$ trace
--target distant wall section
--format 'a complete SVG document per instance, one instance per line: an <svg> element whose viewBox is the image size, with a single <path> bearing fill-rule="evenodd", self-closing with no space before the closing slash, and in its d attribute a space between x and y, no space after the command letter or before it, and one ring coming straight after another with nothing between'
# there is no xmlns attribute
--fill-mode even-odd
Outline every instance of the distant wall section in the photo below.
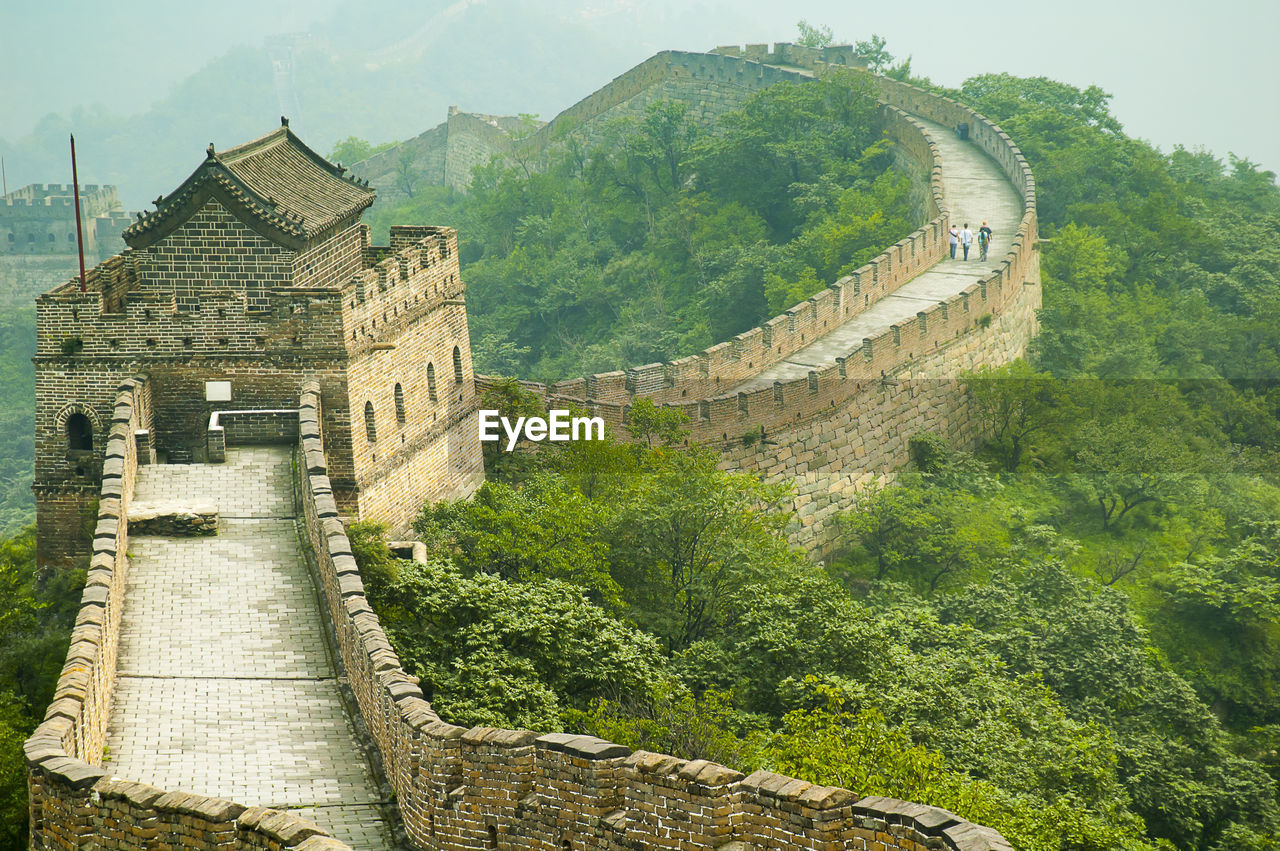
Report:
<svg viewBox="0 0 1280 851"><path fill-rule="evenodd" d="M929 188L921 191L929 221L864 266L760 326L689 357L545 385L525 383L551 407L579 404L602 417L623 437L631 403L640 396L683 411L690 419L690 442L719 448L724 468L749 470L770 481L791 483L796 489L794 541L820 557L835 546L834 518L872 477L890 475L909 461L908 442L917 431L937 431L961 447L973 445L981 431L959 376L967 370L1006 363L1023 354L1037 327L1036 312L1041 303L1034 180L1024 157L1008 136L988 120L951 99L882 77L875 77L886 133L897 142L899 160L929 174ZM764 386L740 385L825 335L943 258L950 217L942 187L945 176L936 145L913 114L952 128L967 122L973 142L991 157L1023 198L1023 214L1008 250L991 273L937 303L922 305L914 320L887 326L829 363L816 365L805 376ZM771 54L761 46L723 49L722 59L753 68L762 60L821 70L824 52L777 44ZM835 54L844 63L846 47Z"/></svg>
<svg viewBox="0 0 1280 851"><path fill-rule="evenodd" d="M78 255L73 186L58 184L32 184L0 197L0 307L28 305L35 296L65 281L78 272ZM86 266L93 266L125 248L121 234L131 219L122 209L114 186L87 184L81 187L81 208Z"/></svg>
<svg viewBox="0 0 1280 851"><path fill-rule="evenodd" d="M381 203L405 196L403 176L410 162L422 184L445 185L464 191L469 184L473 167L485 163L495 155L508 156L514 154L538 161L552 142L575 134L591 145L599 141L608 122L619 118L641 115L650 104L664 99L687 104L692 122L708 127L718 116L741 106L750 94L782 81L799 81L809 78L808 70L742 61L736 57L666 50L637 65L521 139L518 132L527 129L519 118L460 112L452 107L446 122L409 141L351 167L354 173L377 187Z"/></svg>

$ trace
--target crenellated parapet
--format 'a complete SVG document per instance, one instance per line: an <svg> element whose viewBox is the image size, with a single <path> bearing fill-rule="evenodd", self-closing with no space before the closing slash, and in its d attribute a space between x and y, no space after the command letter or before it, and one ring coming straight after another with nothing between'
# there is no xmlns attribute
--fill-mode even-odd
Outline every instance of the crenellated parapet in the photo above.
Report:
<svg viewBox="0 0 1280 851"><path fill-rule="evenodd" d="M888 78L876 77L886 134L907 151L929 175L928 222L828 288L757 327L699 353L669 362L648 364L544 386L547 401L573 399L620 425L631 402L640 395L686 411L693 424L693 440L702 444L737 439L747 428L788 426L818 414L831 403L858 390L856 383L909 370L913 359L936 350L962 334L981 331L1014 299L1022 298L1021 285L1030 278L1037 237L1034 180L1024 157L1006 134L988 120L951 99ZM946 257L950 214L944 194L945 170L935 142L913 114L951 128L968 123L971 140L996 161L1023 198L1024 213L1007 251L992 272L948 298L921 308L914 323L889 327L836 357L836 362L810 370L805 377L746 392L734 388L793 355ZM779 45L765 58L785 57L801 67L820 68L822 51ZM853 380L856 385L843 390L832 386ZM746 48L743 57L761 52Z"/></svg>
<svg viewBox="0 0 1280 851"><path fill-rule="evenodd" d="M190 849L276 849L288 847L309 851L344 848L316 825L293 814L115 778L103 759L119 649L121 618L129 569L129 519L138 464L149 461L147 444L139 439L153 419L151 389L146 379L130 379L122 383L115 394L105 452L91 560L66 660L43 720L24 745L29 789L30 848L39 849L101 848L139 850L160 847Z"/></svg>

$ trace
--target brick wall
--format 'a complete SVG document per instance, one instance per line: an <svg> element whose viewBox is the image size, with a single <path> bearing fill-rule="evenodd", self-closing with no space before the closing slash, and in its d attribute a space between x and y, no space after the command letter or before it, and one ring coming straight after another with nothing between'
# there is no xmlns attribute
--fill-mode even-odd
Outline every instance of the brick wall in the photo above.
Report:
<svg viewBox="0 0 1280 851"><path fill-rule="evenodd" d="M375 184L383 201L405 195L400 184L400 157L412 157L417 181L464 190L470 183L471 169L496 155L507 156L515 150L537 162L552 142L572 132L592 144L600 140L603 127L614 118L642 115L648 105L658 100L676 100L687 104L692 121L708 127L718 115L739 107L751 93L784 80L804 80L806 75L770 65L748 64L725 56L665 50L628 71L564 111L523 141L513 142L510 131L520 125L516 118L450 111L446 122L396 147L353 166L353 172Z"/></svg>
<svg viewBox="0 0 1280 851"><path fill-rule="evenodd" d="M212 199L186 222L151 246L112 258L90 271L84 293L73 280L40 297L37 304L36 487L41 558L68 564L84 540L75 535L77 520L91 506L101 464L101 428L91 451L71 452L66 424L69 407L99 423L109 421L113 389L126 377L146 372L154 402L150 439L162 456L202 461L209 457L208 419L215 410L274 410L294 406L304 380L319 380L325 397L332 474L344 512L383 517L402 529L425 500L468 495L484 475L475 427L475 400L462 284L458 270L456 235L452 230L427 227L394 228L391 248L371 247L367 227L355 224L297 253L276 245L236 219ZM384 440L375 446L366 441L364 404L375 404ZM230 382L231 400L206 401L206 381ZM455 382L454 349L464 377ZM215 458L228 436L214 437ZM397 386L404 418L397 417Z"/></svg>
<svg viewBox="0 0 1280 851"><path fill-rule="evenodd" d="M479 446L475 388L464 299L465 291L458 267L456 231L447 227L392 227L390 253L355 279L344 292L344 325L349 356L346 375L350 401L346 413L360 517L376 517L402 532L425 502L470 495L484 478ZM326 449L335 444L326 431Z"/></svg>
<svg viewBox="0 0 1280 851"><path fill-rule="evenodd" d="M690 418L691 442L720 448L725 468L753 470L769 481L790 482L797 488L794 540L820 557L833 546L833 515L848 507L857 489L873 476L887 475L907 462L909 436L920 430L938 430L960 445L972 445L979 434L962 385L953 379L966 370L1005 363L1023 354L1035 330L1040 298L1034 180L1023 156L1005 132L954 100L876 76L885 133L896 142L901 162L916 165L928 178L924 212L929 220L919 229L828 289L759 326L695 355L667 363L648 364L549 385L524 383L550 407L583 405L625 437L624 423L631 403L640 395L683 411ZM735 388L823 335L943 258L950 215L942 193L943 167L935 144L913 113L949 127L968 122L971 139L993 158L1023 197L1024 212L1009 249L994 272L952 296L919 312L915 320L888 327L828 364L798 378L740 392ZM765 45L717 49L721 75L735 63L750 70L764 60L814 69L853 62L848 48L816 50L779 43L771 54Z"/></svg>

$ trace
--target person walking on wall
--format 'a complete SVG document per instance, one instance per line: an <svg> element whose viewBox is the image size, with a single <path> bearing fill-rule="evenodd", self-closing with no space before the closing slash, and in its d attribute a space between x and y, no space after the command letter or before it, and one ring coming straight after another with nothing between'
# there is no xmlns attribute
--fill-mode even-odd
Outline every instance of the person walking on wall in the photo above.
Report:
<svg viewBox="0 0 1280 851"><path fill-rule="evenodd" d="M993 232L984 220L978 232L978 238L980 250L980 260L985 262L987 259L989 246Z"/></svg>
<svg viewBox="0 0 1280 851"><path fill-rule="evenodd" d="M959 240L959 232L955 226L950 226L949 237L950 258L955 260L957 247Z"/></svg>
<svg viewBox="0 0 1280 851"><path fill-rule="evenodd" d="M966 222L960 236L963 248L963 259L967 261L970 248L973 241L974 235Z"/></svg>

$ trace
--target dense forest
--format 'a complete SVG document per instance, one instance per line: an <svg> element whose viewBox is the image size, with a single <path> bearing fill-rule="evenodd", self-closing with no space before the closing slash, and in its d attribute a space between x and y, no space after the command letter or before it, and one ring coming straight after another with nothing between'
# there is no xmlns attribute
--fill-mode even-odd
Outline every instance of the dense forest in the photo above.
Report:
<svg viewBox="0 0 1280 851"><path fill-rule="evenodd" d="M783 544L790 494L716 467L714 456L681 448L681 424L658 409L635 406L629 443L587 444L488 459L489 480L472 500L425 507L415 527L433 553L427 565L392 560L372 528L355 528L370 595L402 657L445 717L458 723L580 730L628 744L938 804L1000 829L1020 848L1280 848L1280 322L1280 196L1272 175L1245 161L1176 148L1169 156L1125 135L1100 89L987 74L950 93L998 121L1023 148L1037 176L1044 247L1044 325L1027 360L967 377L989 438L978 453L958 452L928 432L914 436L912 469L866 492L841 520L843 555L819 566ZM680 354L740 329L818 288L865 249L823 254L840 222L870 235L859 214L883 208L905 222L904 185L867 140L798 181L783 184L771 157L732 155L777 128L761 119L795 91L770 91L689 144L667 183L652 141L679 108L661 104L598 153L564 151L545 173L495 165L479 170L473 195L421 197L410 204L462 229L479 369L552 378ZM692 241L664 255L662 234L690 207L722 221L740 207L763 227L733 229L713 249L732 252L736 275ZM514 414L537 406L508 383L489 402ZM589 310L602 282L622 282L610 310ZM807 145L805 123L788 121L783 151ZM730 162L736 191L716 181L710 151ZM591 227L611 236L607 255L592 255ZM620 188L629 173L650 178L650 192ZM592 331L576 339L558 329L567 317ZM726 322L716 298L734 292Z"/></svg>
<svg viewBox="0 0 1280 851"><path fill-rule="evenodd" d="M641 402L632 407L628 438L486 456L487 481L472 499L424 506L414 527L431 551L426 565L394 559L371 524L351 527L368 594L403 661L442 716L453 722L587 732L627 744L940 805L1000 830L1021 849L1280 849L1280 239L1280 189L1252 163L1179 148L1167 155L1125 135L1103 92L1039 79L986 74L949 93L1000 123L1025 151L1037 178L1044 250L1042 330L1026 360L966 377L989 438L977 452L958 451L927 431L913 437L911 469L866 491L841 519L841 555L818 565L786 543L790 491L720 468L709 451L684 449L680 417ZM468 196L425 189L378 220L445 222L460 227L477 370L546 379L684 354L743 330L822 287L913 228L912 189L876 136L864 79L847 74L764 91L710 132L690 125L680 105L659 102L644 117L616 124L599 150L562 146L540 170L521 162L481 166ZM0 577L10 602L0 614L0 824L0 841L22 836L25 800L20 744L40 714L65 651L77 576L36 573L29 530L0 546ZM29 398L30 366L14 359L25 325L5 326L6 391ZM513 414L537 408L513 381L492 390L486 404Z"/></svg>

